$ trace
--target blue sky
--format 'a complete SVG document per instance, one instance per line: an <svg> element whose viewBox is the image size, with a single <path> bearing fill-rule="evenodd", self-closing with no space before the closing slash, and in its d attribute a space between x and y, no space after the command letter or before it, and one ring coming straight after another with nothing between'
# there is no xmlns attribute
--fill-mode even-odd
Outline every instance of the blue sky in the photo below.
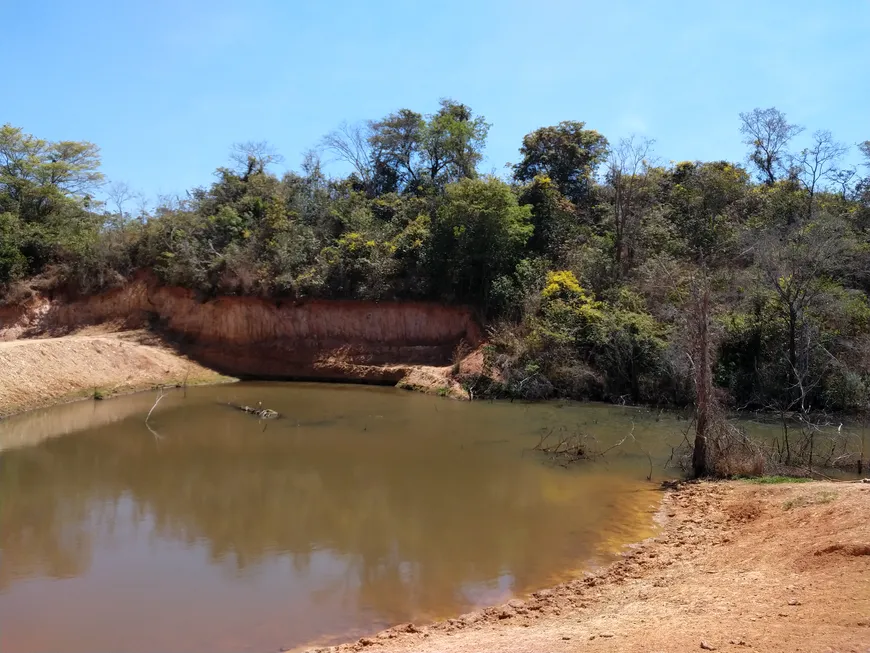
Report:
<svg viewBox="0 0 870 653"><path fill-rule="evenodd" d="M537 1L407 1L175 0L0 0L7 60L0 92L0 119L44 138L89 140L102 147L105 174L153 197L211 182L214 168L225 163L232 142L268 139L286 158L283 168L298 168L302 153L341 122L380 117L403 106L428 113L442 96L463 101L492 123L483 169L503 172L505 162L515 161L522 136L535 128L569 119L582 120L614 141L635 132L656 139L656 154L663 160L710 159L742 160L745 153L738 131L738 112L775 105L809 130L829 128L839 140L852 144L870 138L870 0Z"/></svg>

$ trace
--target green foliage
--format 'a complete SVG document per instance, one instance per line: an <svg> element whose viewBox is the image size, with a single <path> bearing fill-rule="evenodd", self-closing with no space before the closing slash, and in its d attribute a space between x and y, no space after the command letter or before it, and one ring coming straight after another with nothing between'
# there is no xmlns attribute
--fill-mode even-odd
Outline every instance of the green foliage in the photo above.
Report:
<svg viewBox="0 0 870 653"><path fill-rule="evenodd" d="M460 301L466 301L488 306L492 281L513 270L521 257L523 247L534 229L530 223L530 207L518 205L516 197L507 184L495 178L485 178L477 180L464 179L447 187L445 200L437 212L432 224L432 247L430 259L433 265L436 287L445 295Z"/></svg>
<svg viewBox="0 0 870 653"><path fill-rule="evenodd" d="M425 117L406 108L371 124L368 140L371 149L364 167L375 171L380 179L378 186L387 191L395 190L420 195L465 178L475 178L490 125L481 116L474 117L469 107L444 98L437 113ZM384 183L388 179L393 183Z"/></svg>
<svg viewBox="0 0 870 653"><path fill-rule="evenodd" d="M804 483L813 481L811 478L803 477L795 477L776 475L771 475L744 479L750 483L763 485L772 484Z"/></svg>
<svg viewBox="0 0 870 653"><path fill-rule="evenodd" d="M23 276L27 272L28 262L21 250L22 242L22 228L16 215L11 213L0 213L0 286Z"/></svg>
<svg viewBox="0 0 870 653"><path fill-rule="evenodd" d="M543 127L525 136L520 151L522 159L514 168L515 180L523 182L530 182L539 176L545 176L552 180L562 195L576 203L584 200L591 187L592 177L597 166L604 160L608 145L607 139L596 131L585 129L585 123L577 121L564 121L555 126Z"/></svg>
<svg viewBox="0 0 870 653"><path fill-rule="evenodd" d="M34 288L87 294L120 285L144 269L164 283L189 288L203 298L219 295L417 300L471 304L487 322L492 341L484 353L488 380L473 379L474 392L534 398L563 395L631 402L692 402L692 294L698 278L710 281L715 382L721 394L736 405L795 411L819 409L861 411L870 409L870 177L858 171L833 169L840 147L826 132L816 132L814 148L792 151L789 140L798 130L773 108L742 114L744 137L758 182L742 166L724 161L655 164L650 140L622 139L611 148L604 136L575 120L540 128L524 136L511 184L478 172L490 124L465 105L445 98L431 114L406 109L328 134L321 145L354 169L346 178L329 178L315 153L306 154L301 171L277 175L270 169L278 159L264 143L236 146L229 165L217 168L213 182L133 218L118 199L109 207L95 199L100 193L99 151L92 143L42 140L7 124L0 129L0 291L3 301L16 302ZM811 164L814 150L829 157L815 170ZM870 143L860 147L870 163Z"/></svg>

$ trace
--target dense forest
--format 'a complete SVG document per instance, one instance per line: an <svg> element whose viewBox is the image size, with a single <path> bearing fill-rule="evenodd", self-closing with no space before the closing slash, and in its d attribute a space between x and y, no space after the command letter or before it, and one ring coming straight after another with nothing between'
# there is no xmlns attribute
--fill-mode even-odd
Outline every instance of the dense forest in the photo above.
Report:
<svg viewBox="0 0 870 653"><path fill-rule="evenodd" d="M431 116L404 109L377 120L338 127L305 156L300 172L273 173L280 157L262 142L237 145L210 185L190 190L184 198L163 198L156 207L139 206L125 184L107 184L100 172L99 147L87 142L48 142L7 124L0 131L0 296L5 303L21 302L33 292L87 294L124 284L138 270L150 270L164 283L194 289L203 299L220 294L274 297L436 301L474 305L489 331L485 365L497 367L500 393L531 398L566 395L619 401L680 404L693 401L693 320L701 296L709 309L715 393L732 406L862 411L870 399L870 142L847 147L826 131L807 132L773 107L735 115L735 137L746 143L746 161L660 162L651 141L636 137L612 142L582 122L568 121L535 130L522 138L516 163L502 178L478 172L490 124L463 104L445 99ZM857 147L864 165L845 167L850 147ZM323 168L337 163L347 176L328 176Z"/></svg>

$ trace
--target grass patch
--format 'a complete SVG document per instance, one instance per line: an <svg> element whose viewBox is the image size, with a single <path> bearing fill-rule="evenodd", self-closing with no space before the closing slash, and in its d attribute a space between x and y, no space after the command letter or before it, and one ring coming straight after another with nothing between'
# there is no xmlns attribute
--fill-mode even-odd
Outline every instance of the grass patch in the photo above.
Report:
<svg viewBox="0 0 870 653"><path fill-rule="evenodd" d="M795 477L776 475L767 476L744 478L740 479L750 483L766 485L767 484L801 483L811 482L812 479L805 477Z"/></svg>
<svg viewBox="0 0 870 653"><path fill-rule="evenodd" d="M801 495L783 503L783 509L786 510L813 505L820 505L830 503L838 496L836 492L828 490L818 492L814 495Z"/></svg>
<svg viewBox="0 0 870 653"><path fill-rule="evenodd" d="M449 392L449 388L447 387L439 387L438 389L437 387L437 392L438 396L443 397L444 397L448 396Z"/></svg>

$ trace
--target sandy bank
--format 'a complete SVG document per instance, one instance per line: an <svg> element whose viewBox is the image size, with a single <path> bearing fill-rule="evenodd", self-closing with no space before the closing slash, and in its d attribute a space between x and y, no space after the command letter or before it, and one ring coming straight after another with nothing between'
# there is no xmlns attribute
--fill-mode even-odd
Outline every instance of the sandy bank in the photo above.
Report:
<svg viewBox="0 0 870 653"><path fill-rule="evenodd" d="M663 523L659 536L638 545L617 562L587 578L537 593L532 597L428 626L403 625L351 644L315 650L336 653L353 651L438 653L562 651L618 652L624 651L667 652L707 650L782 653L834 651L868 653L870 645L870 483L815 483L763 486L740 482L690 484L664 494L661 514Z"/></svg>
<svg viewBox="0 0 870 653"><path fill-rule="evenodd" d="M79 335L58 338L19 340L0 342L0 418L13 413L94 396L95 390L104 396L147 389L157 385L200 384L231 380L180 355L143 332L128 332L119 334Z"/></svg>

